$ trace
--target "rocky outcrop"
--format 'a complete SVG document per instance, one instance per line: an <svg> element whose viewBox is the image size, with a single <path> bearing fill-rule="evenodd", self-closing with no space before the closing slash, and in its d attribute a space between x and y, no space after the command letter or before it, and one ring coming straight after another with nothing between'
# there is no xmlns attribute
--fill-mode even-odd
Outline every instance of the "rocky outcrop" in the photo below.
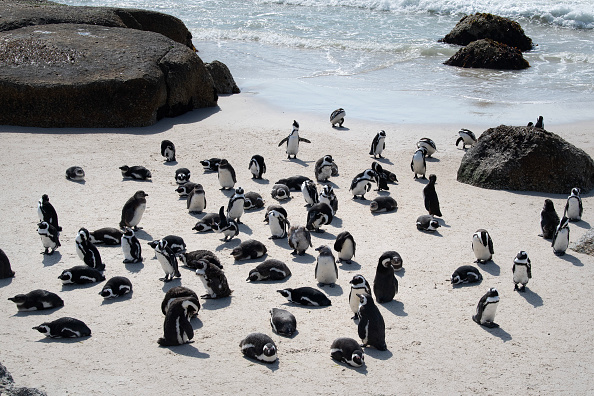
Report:
<svg viewBox="0 0 594 396"><path fill-rule="evenodd" d="M2 363L0 363L0 395L11 396L46 396L48 395L44 392L35 388L15 387L14 385L14 381L10 373Z"/></svg>
<svg viewBox="0 0 594 396"><path fill-rule="evenodd" d="M587 192L594 187L594 160L582 150L567 142L557 135L540 128L530 127L515 127L502 125L483 132L476 143L464 155L457 173L457 180L463 183L490 189L502 189L563 194L568 194L573 187L578 187Z"/></svg>
<svg viewBox="0 0 594 396"><path fill-rule="evenodd" d="M235 82L227 66L219 61L216 60L205 65L210 74L213 79L214 84L218 94L233 94L240 93L240 89Z"/></svg>
<svg viewBox="0 0 594 396"><path fill-rule="evenodd" d="M473 42L462 48L443 64L468 68L483 68L505 70L518 70L530 67L529 63L523 57L521 52L517 49L489 39L482 39Z"/></svg>
<svg viewBox="0 0 594 396"><path fill-rule="evenodd" d="M587 254L593 256L594 256L594 229L590 228L577 242L570 244L570 249L579 253Z"/></svg>
<svg viewBox="0 0 594 396"><path fill-rule="evenodd" d="M482 39L489 39L517 48L521 51L527 51L533 48L532 40L526 36L519 23L506 18L484 13L475 13L477 14L464 16L451 31L441 41L452 44L463 45L467 45L474 41Z"/></svg>

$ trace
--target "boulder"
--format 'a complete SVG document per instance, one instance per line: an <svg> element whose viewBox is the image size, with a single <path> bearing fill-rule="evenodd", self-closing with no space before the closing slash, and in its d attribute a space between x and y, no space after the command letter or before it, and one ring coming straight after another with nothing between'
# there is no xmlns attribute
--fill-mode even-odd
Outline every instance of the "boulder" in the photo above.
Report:
<svg viewBox="0 0 594 396"><path fill-rule="evenodd" d="M216 60L210 63L206 63L206 67L210 74L213 79L214 85L217 90L217 94L233 94L240 93L240 89L235 82L227 66L219 61Z"/></svg>
<svg viewBox="0 0 594 396"><path fill-rule="evenodd" d="M464 155L457 173L457 181L487 189L502 189L562 194L568 194L573 187L578 187L587 192L594 186L594 160L582 150L567 142L557 135L540 128L529 126L525 127L501 126L484 131L476 142Z"/></svg>
<svg viewBox="0 0 594 396"><path fill-rule="evenodd" d="M484 39L491 39L509 46L518 48L521 51L527 51L533 48L532 40L526 36L520 24L507 18L485 13L475 13L477 14L464 16L451 31L440 41L452 44L465 45L477 40Z"/></svg>
<svg viewBox="0 0 594 396"><path fill-rule="evenodd" d="M443 64L468 68L481 68L507 70L518 70L530 67L529 63L523 57L521 52L517 49L495 41L490 39L482 39L473 42L462 48Z"/></svg>
<svg viewBox="0 0 594 396"><path fill-rule="evenodd" d="M570 249L576 252L590 255L594 257L594 229L590 228L577 242L570 244Z"/></svg>
<svg viewBox="0 0 594 396"><path fill-rule="evenodd" d="M44 392L35 388L15 387L13 379L10 373L2 363L0 363L0 395L9 396L46 396L48 395Z"/></svg>

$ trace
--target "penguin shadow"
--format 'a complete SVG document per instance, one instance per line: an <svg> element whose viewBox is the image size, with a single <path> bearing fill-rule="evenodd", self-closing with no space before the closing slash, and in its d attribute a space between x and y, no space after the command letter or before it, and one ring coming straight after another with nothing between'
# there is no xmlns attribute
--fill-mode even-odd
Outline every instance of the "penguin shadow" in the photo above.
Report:
<svg viewBox="0 0 594 396"><path fill-rule="evenodd" d="M71 338L57 338L45 337L41 339L40 339L36 342L47 343L55 343L72 344L76 343L83 342L91 337L91 335L88 335L90 336Z"/></svg>
<svg viewBox="0 0 594 396"><path fill-rule="evenodd" d="M122 178L122 182L130 182L147 183L152 183L152 179L142 179L126 178Z"/></svg>
<svg viewBox="0 0 594 396"><path fill-rule="evenodd" d="M374 161L376 161L383 164L388 165L394 165L392 161L390 159L383 157L381 158L374 158Z"/></svg>
<svg viewBox="0 0 594 396"><path fill-rule="evenodd" d="M364 347L365 356L366 355L367 355L377 360L381 360L384 361L389 359L392 358L393 354L389 349L382 351L372 347Z"/></svg>
<svg viewBox="0 0 594 396"><path fill-rule="evenodd" d="M235 193L235 189L234 188L228 189L220 188L219 191L221 191L227 198L231 198Z"/></svg>
<svg viewBox="0 0 594 396"><path fill-rule="evenodd" d="M329 230L324 230L324 232L312 232L312 236L325 240L335 240L336 238L336 236L328 231Z"/></svg>
<svg viewBox="0 0 594 396"><path fill-rule="evenodd" d="M190 319L190 320L193 330L197 330L202 328L203 327L203 323L199 317L195 316Z"/></svg>
<svg viewBox="0 0 594 396"><path fill-rule="evenodd" d="M137 273L141 271L144 267L144 263L142 262L138 263L124 263L124 266L128 272L133 273Z"/></svg>
<svg viewBox="0 0 594 396"><path fill-rule="evenodd" d="M499 265L492 260L491 260L485 264L479 264L478 267L481 271L484 271L494 276L499 276L501 271Z"/></svg>
<svg viewBox="0 0 594 396"><path fill-rule="evenodd" d="M290 249L289 244L288 246L288 241L287 237L283 237L285 238L269 238L269 240L279 247L282 247L286 249Z"/></svg>
<svg viewBox="0 0 594 396"><path fill-rule="evenodd" d="M309 163L313 163L315 161L306 161L296 158L290 158L292 159L287 159L283 160L283 162L287 162L296 163L304 167L309 167Z"/></svg>
<svg viewBox="0 0 594 396"><path fill-rule="evenodd" d="M371 212L372 216L374 217L386 215L393 214L397 213L398 209L398 208L393 209L395 210L380 212Z"/></svg>
<svg viewBox="0 0 594 396"><path fill-rule="evenodd" d="M82 185L85 185L86 183L86 181L84 180L78 180L66 179L69 180L71 182Z"/></svg>
<svg viewBox="0 0 594 396"><path fill-rule="evenodd" d="M395 270L395 275L399 277L397 278L401 278L405 275L406 271L406 268L403 267L399 270Z"/></svg>
<svg viewBox="0 0 594 396"><path fill-rule="evenodd" d="M178 161L174 160L172 161L163 161L163 165L168 166L173 166L178 165Z"/></svg>
<svg viewBox="0 0 594 396"><path fill-rule="evenodd" d="M339 131L350 131L350 128L342 126L332 126L333 129Z"/></svg>
<svg viewBox="0 0 594 396"><path fill-rule="evenodd" d="M518 294L522 297L535 308L539 307L544 305L543 299L535 292L530 289L526 287L523 292L518 292Z"/></svg>
<svg viewBox="0 0 594 396"><path fill-rule="evenodd" d="M263 179L265 178L260 179L252 178L252 181L258 184L265 185L265 184L269 184L271 182L267 179Z"/></svg>
<svg viewBox="0 0 594 396"><path fill-rule="evenodd" d="M181 278L179 277L166 282L164 281L160 281L164 283L163 284L162 291L166 293L167 291L173 287L177 286L181 286Z"/></svg>
<svg viewBox="0 0 594 396"><path fill-rule="evenodd" d="M245 234L247 235L251 235L253 234L253 230L248 226L244 223L238 225L240 232Z"/></svg>
<svg viewBox="0 0 594 396"><path fill-rule="evenodd" d="M240 245L241 241L241 240L237 238L233 238L233 239L227 241L216 247L214 251L219 252L225 249L232 249Z"/></svg>
<svg viewBox="0 0 594 396"><path fill-rule="evenodd" d="M378 195L383 196L390 196L390 194L389 190L373 190L376 191Z"/></svg>
<svg viewBox="0 0 594 396"><path fill-rule="evenodd" d="M202 352L200 352L197 348L192 345L193 341L191 343L187 343L182 345L171 346L161 347L167 349L176 354L194 358L205 359L210 358L209 354Z"/></svg>
<svg viewBox="0 0 594 396"><path fill-rule="evenodd" d="M427 162L440 162L440 159L432 157L426 157L425 160Z"/></svg>
<svg viewBox="0 0 594 396"><path fill-rule="evenodd" d="M343 220L339 217L334 216L332 221L331 224L333 226L336 228L342 228Z"/></svg>
<svg viewBox="0 0 594 396"><path fill-rule="evenodd" d="M0 288L7 286L11 284L14 277L15 276L8 278L0 279Z"/></svg>
<svg viewBox="0 0 594 396"><path fill-rule="evenodd" d="M133 290L128 293L122 296L113 298L103 299L101 305L113 305L111 304L127 301L132 299L133 291Z"/></svg>
<svg viewBox="0 0 594 396"><path fill-rule="evenodd" d="M102 281L98 282L96 282L81 284L63 284L62 286L62 290L63 292L67 292L80 289L88 289L97 286L100 282L104 282Z"/></svg>
<svg viewBox="0 0 594 396"><path fill-rule="evenodd" d="M385 303L377 303L382 306L388 311L397 316L402 316L400 317L409 316L407 315L409 314L404 311L404 303L400 301L396 300L392 300L392 301Z"/></svg>
<svg viewBox="0 0 594 396"><path fill-rule="evenodd" d="M315 257L311 255L306 253L307 254L299 255L294 255L292 261L295 262L302 264L311 264L315 262L316 258Z"/></svg>
<svg viewBox="0 0 594 396"><path fill-rule="evenodd" d="M438 217L434 217L438 222L441 228L442 227L446 228L450 228L452 227L448 225L443 218Z"/></svg>
<svg viewBox="0 0 594 396"><path fill-rule="evenodd" d="M279 361L278 359L272 363L267 363L258 361L250 358L244 355L243 358L248 361L251 365L259 364L264 367L268 368L269 370L273 372L278 370L279 368Z"/></svg>
<svg viewBox="0 0 594 396"><path fill-rule="evenodd" d="M461 283L453 285L452 286L453 289L461 289L476 286L478 286L482 284L482 279L481 281L464 283ZM452 280L448 279L445 281L451 283L451 281Z"/></svg>
<svg viewBox="0 0 594 396"><path fill-rule="evenodd" d="M206 212L188 212L191 216L198 220L202 219L206 214ZM185 201L187 201L187 199L185 198L182 199Z"/></svg>
<svg viewBox="0 0 594 396"><path fill-rule="evenodd" d="M422 184L428 184L429 182L430 181L426 178L419 177L413 180Z"/></svg>
<svg viewBox="0 0 594 396"><path fill-rule="evenodd" d="M154 239L151 235L142 229L139 229L134 231L137 238L142 240L153 241Z"/></svg>
<svg viewBox="0 0 594 396"><path fill-rule="evenodd" d="M63 308L63 306L59 306L61 307L55 307L47 309L30 311L17 311L13 316L19 317L32 316L44 316L49 315Z"/></svg>
<svg viewBox="0 0 594 396"><path fill-rule="evenodd" d="M327 308L330 306L321 306L305 305L297 303L293 303L288 301L284 303L279 305L289 308L298 308L309 310L322 310Z"/></svg>
<svg viewBox="0 0 594 396"><path fill-rule="evenodd" d="M55 251L54 253L50 255L45 254L44 253L42 262L44 266L45 267L54 265L60 261L62 257L61 253L59 251Z"/></svg>
<svg viewBox="0 0 594 396"><path fill-rule="evenodd" d="M352 200L352 202L357 203L361 205L368 206L371 201L367 198L362 199L353 197Z"/></svg>
<svg viewBox="0 0 594 396"><path fill-rule="evenodd" d="M329 285L322 285L319 283L316 285L327 294L330 296L339 296L343 294L343 290L341 286L338 284L334 284L334 286L333 287Z"/></svg>
<svg viewBox="0 0 594 396"><path fill-rule="evenodd" d="M571 263L575 266L581 267L584 266L584 265L579 258L567 253L563 254L565 255L557 256L558 258Z"/></svg>
<svg viewBox="0 0 594 396"><path fill-rule="evenodd" d="M437 230L433 231L419 230L418 231L424 234L436 236L434 237L443 237L443 235Z"/></svg>
<svg viewBox="0 0 594 396"><path fill-rule="evenodd" d="M345 261L341 261L341 262L337 264L341 265L338 267L342 270L349 271L357 271L361 269L362 268L360 264L357 262L353 260L352 259L350 264Z"/></svg>
<svg viewBox="0 0 594 396"><path fill-rule="evenodd" d="M571 222L571 224L581 228L588 229L592 228L591 227L591 226L587 221L581 220L576 222Z"/></svg>
<svg viewBox="0 0 594 396"><path fill-rule="evenodd" d="M337 190L340 189L340 186L339 186L333 182L329 180L321 182L319 181L318 180L318 184L323 185L330 185L333 189Z"/></svg>
<svg viewBox="0 0 594 396"><path fill-rule="evenodd" d="M354 367L342 362L335 361L337 366L342 366L342 367L350 369L357 373L364 375L367 375L368 372L365 364L360 367Z"/></svg>
<svg viewBox="0 0 594 396"><path fill-rule="evenodd" d="M485 331L496 337L500 338L503 342L506 342L512 340L512 335L507 332L500 327L491 328L484 326L479 326Z"/></svg>
<svg viewBox="0 0 594 396"><path fill-rule="evenodd" d="M231 304L232 296L228 296L228 297L213 299L202 299L201 307L205 310L216 310L221 309L227 307Z"/></svg>

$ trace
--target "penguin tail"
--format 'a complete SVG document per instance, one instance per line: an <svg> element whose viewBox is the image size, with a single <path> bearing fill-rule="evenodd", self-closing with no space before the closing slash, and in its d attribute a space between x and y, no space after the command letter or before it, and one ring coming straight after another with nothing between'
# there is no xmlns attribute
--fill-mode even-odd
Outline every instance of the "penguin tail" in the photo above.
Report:
<svg viewBox="0 0 594 396"><path fill-rule="evenodd" d="M157 340L159 341L157 341L160 346L169 346L173 345L173 344L169 342L163 337L162 337Z"/></svg>

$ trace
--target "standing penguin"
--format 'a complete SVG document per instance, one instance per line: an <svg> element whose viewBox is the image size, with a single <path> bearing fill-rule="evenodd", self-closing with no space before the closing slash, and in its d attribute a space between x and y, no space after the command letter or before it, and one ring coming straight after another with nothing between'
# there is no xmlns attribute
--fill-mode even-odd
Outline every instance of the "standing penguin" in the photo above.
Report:
<svg viewBox="0 0 594 396"><path fill-rule="evenodd" d="M136 231L142 228L137 226L143 215L146 208L146 198L148 194L141 190L139 190L125 203L122 209L122 212L120 224L119 224L121 229L128 227L132 228Z"/></svg>
<svg viewBox="0 0 594 396"><path fill-rule="evenodd" d="M353 179L351 183L350 190L353 195L353 199L357 199L358 195L365 201L365 193L369 192L371 188L371 183L377 181L378 176L376 172L371 169L368 169L363 172L357 175Z"/></svg>
<svg viewBox="0 0 594 396"><path fill-rule="evenodd" d="M312 143L307 139L299 137L299 124L294 119L292 132L288 136L281 140L282 141L278 144L279 148L285 141L287 144L286 152L288 156L287 158L291 160L291 154L295 160L299 150L299 142Z"/></svg>
<svg viewBox="0 0 594 396"><path fill-rule="evenodd" d="M478 259L475 262L482 264L484 264L492 259L492 255L494 254L493 243L490 234L486 230L482 229L478 229L472 236L472 248L476 258Z"/></svg>
<svg viewBox="0 0 594 396"><path fill-rule="evenodd" d="M338 270L335 258L332 253L331 249L327 245L323 245L315 249L315 250L319 252L315 269L315 279L319 282L320 286L329 285L334 288L337 278L338 280Z"/></svg>
<svg viewBox="0 0 594 396"><path fill-rule="evenodd" d="M345 110L342 108L340 108L333 111L330 116L330 124L331 122L333 128L337 127L335 126L337 123L339 128L342 128L346 114Z"/></svg>
<svg viewBox="0 0 594 396"><path fill-rule="evenodd" d="M565 215L561 220L553 236L552 241L552 245L555 255L560 256L564 255L569 245L569 240L570 230L568 225L569 221Z"/></svg>
<svg viewBox="0 0 594 396"><path fill-rule="evenodd" d="M59 239L59 233L57 229L46 221L41 221L43 222L38 223L38 234L40 235L42 243L45 249L41 254L52 255L57 248L61 246Z"/></svg>
<svg viewBox="0 0 594 396"><path fill-rule="evenodd" d="M183 286L175 286L167 291L165 295L161 304L161 309L163 314L166 315L172 303L177 299L191 299L197 306L199 311L200 307L200 303L197 295L193 290ZM195 315L196 317L198 312L196 312Z"/></svg>
<svg viewBox="0 0 594 396"><path fill-rule="evenodd" d="M338 262L346 262L347 264L351 264L351 259L355 256L356 248L356 244L354 239L352 235L347 231L343 231L337 235L333 248L338 252Z"/></svg>
<svg viewBox="0 0 594 396"><path fill-rule="evenodd" d="M359 318L358 329L358 334L362 341L362 346L371 346L381 351L388 350L385 341L385 323L383 317L375 304L371 295L365 294L359 294L360 302L358 313Z"/></svg>
<svg viewBox="0 0 594 396"><path fill-rule="evenodd" d="M318 203L319 199L318 191L314 182L310 180L303 182L301 189L303 196L307 206L312 206L317 203Z"/></svg>
<svg viewBox="0 0 594 396"><path fill-rule="evenodd" d="M262 179L262 175L267 172L266 171L266 167L264 159L261 155L253 155L250 161L248 168L252 174L252 178L257 179Z"/></svg>
<svg viewBox="0 0 594 396"><path fill-rule="evenodd" d="M51 203L50 204L49 198L47 194L43 194L41 198L38 202L38 215L40 222L44 221L48 223L55 228L58 232L62 231L62 227L59 226L58 221L58 217L55 209Z"/></svg>
<svg viewBox="0 0 594 396"><path fill-rule="evenodd" d="M182 277L178 269L178 262L175 254L165 239L161 239L158 243L154 248L157 258L162 267L162 268L165 273L165 277L158 279L165 282L172 281L174 277Z"/></svg>
<svg viewBox="0 0 594 396"><path fill-rule="evenodd" d="M236 174L234 169L231 165L226 159L222 159L218 166L218 179L221 186L221 190L225 190L234 188L236 181L237 183Z"/></svg>
<svg viewBox="0 0 594 396"><path fill-rule="evenodd" d="M333 219L333 213L331 208L327 204L323 203L319 203L314 205L308 210L307 215L307 219L306 228L311 231L314 231L318 233L322 233L325 231L319 227L323 225L327 225L331 223Z"/></svg>
<svg viewBox="0 0 594 396"><path fill-rule="evenodd" d="M515 285L514 290L524 292L527 284L529 280L532 276L531 271L531 262L528 255L525 251L520 251L515 257L512 269L513 277L513 281ZM518 287L518 283L522 285L522 288Z"/></svg>
<svg viewBox="0 0 594 396"><path fill-rule="evenodd" d="M568 217L569 221L580 221L583 211L582 201L580 195L581 190L578 188L574 188L571 190L571 194L567 199L566 205L564 211L564 216Z"/></svg>
<svg viewBox="0 0 594 396"><path fill-rule="evenodd" d="M224 213L224 206L221 206L219 212L219 221L213 228L216 233L222 233L224 236L224 242L228 241L239 234L239 228L237 223L233 220L228 218Z"/></svg>
<svg viewBox="0 0 594 396"><path fill-rule="evenodd" d="M80 259L84 261L85 264L92 268L102 271L105 269L105 265L102 262L100 254L98 250L90 241L90 236L89 231L85 228L80 228L78 233L75 239L76 249L78 255Z"/></svg>
<svg viewBox="0 0 594 396"><path fill-rule="evenodd" d="M349 305L354 314L354 315L351 319L357 320L359 318L358 313L360 303L360 299L358 295L363 294L371 295L371 290L370 286L368 282L363 275L357 274L352 279L349 283L351 287L349 295Z"/></svg>
<svg viewBox="0 0 594 396"><path fill-rule="evenodd" d="M277 359L277 348L272 339L268 336L262 333L251 333L241 341L239 345L243 354L248 357L266 363L274 363Z"/></svg>
<svg viewBox="0 0 594 396"><path fill-rule="evenodd" d="M369 154L369 155L373 155L374 158L383 158L381 154L385 148L385 144L386 132L382 130L376 134L371 144L371 148Z"/></svg>
<svg viewBox="0 0 594 396"><path fill-rule="evenodd" d="M244 190L239 186L235 191L234 195L230 197L227 208L227 217L230 219L235 220L238 224L242 224L240 219L244 212L244 207L245 201Z"/></svg>
<svg viewBox="0 0 594 396"><path fill-rule="evenodd" d="M196 184L187 197L187 208L189 212L193 214L198 213L202 213L206 207L207 203L204 190L202 184Z"/></svg>
<svg viewBox="0 0 594 396"><path fill-rule="evenodd" d="M290 247L294 249L291 254L296 255L304 255L308 247L312 247L311 238L311 234L309 230L302 226L291 226L288 232L288 243Z"/></svg>
<svg viewBox="0 0 594 396"><path fill-rule="evenodd" d="M161 154L164 158L165 156L165 161L168 162L176 161L176 157L175 156L176 152L175 149L175 145L169 140L163 140L161 143Z"/></svg>
<svg viewBox="0 0 594 396"><path fill-rule="evenodd" d="M551 239L553 236L559 224L559 217L554 207L553 201L549 199L545 199L544 207L541 212L541 219L540 224L542 232L541 236L545 239Z"/></svg>
<svg viewBox="0 0 594 396"><path fill-rule="evenodd" d="M398 292L398 281L395 275L395 270L392 265L393 259L393 255L389 254L392 252L386 252L379 258L373 285L373 289L377 303L386 303L392 301Z"/></svg>
<svg viewBox="0 0 594 396"><path fill-rule="evenodd" d="M264 222L268 223L271 233L271 239L279 239L287 237L287 229L290 224L287 218L287 212L282 206L278 205L271 205L267 208Z"/></svg>
<svg viewBox="0 0 594 396"><path fill-rule="evenodd" d="M196 266L196 275L200 278L207 293L200 298L211 299L215 299L227 297L231 295L233 291L230 288L225 274L222 269L206 260L200 260Z"/></svg>
<svg viewBox="0 0 594 396"><path fill-rule="evenodd" d="M376 172L378 176L376 180L377 187L378 187L376 191L381 191L383 190L388 191L389 189L387 182L388 184L388 174L384 172L383 168L377 161L373 161L371 169Z"/></svg>
<svg viewBox="0 0 594 396"><path fill-rule="evenodd" d="M535 125L534 126L535 128L539 128L544 129L544 120L543 116L539 116Z"/></svg>
<svg viewBox="0 0 594 396"><path fill-rule="evenodd" d="M192 298L179 298L172 302L167 312L164 322L164 336L158 339L158 344L162 346L169 346L182 345L191 341L194 335L193 327L190 323L189 319L199 311L199 307Z"/></svg>
<svg viewBox="0 0 594 396"><path fill-rule="evenodd" d="M324 185L320 194L318 202L323 202L330 206L334 214L336 214L338 207L338 199L333 189L330 185Z"/></svg>
<svg viewBox="0 0 594 396"><path fill-rule="evenodd" d="M498 292L495 288L490 288L488 292L482 296L478 303L476 310L476 314L472 318L476 323L489 328L495 328L500 326L494 322L496 310L500 299Z"/></svg>
<svg viewBox="0 0 594 396"><path fill-rule="evenodd" d="M360 345L354 339L343 337L334 340L331 346L331 355L332 359L345 363L353 367L361 367L364 363L364 353Z"/></svg>
<svg viewBox="0 0 594 396"><path fill-rule="evenodd" d="M436 179L436 175L432 174L429 177L429 183L424 187L423 191L424 201L425 207L429 214L429 215L442 217L440 209L439 200L435 188Z"/></svg>
<svg viewBox="0 0 594 396"><path fill-rule="evenodd" d="M0 250L0 279L11 278L15 275L15 272L11 269L11 265L9 260L7 256L1 248Z"/></svg>
<svg viewBox="0 0 594 396"><path fill-rule="evenodd" d="M437 150L435 142L432 139L428 138L421 138L417 143L417 148L419 148L424 147L427 151L427 157L431 157Z"/></svg>
<svg viewBox="0 0 594 396"><path fill-rule="evenodd" d="M326 155L316 161L314 171L317 182L327 182L329 178L332 174L332 169L334 161L331 155Z"/></svg>
<svg viewBox="0 0 594 396"><path fill-rule="evenodd" d="M135 263L139 263L143 261L141 245L133 230L129 228L127 228L122 236L121 244L124 257L123 263L126 264Z"/></svg>
<svg viewBox="0 0 594 396"><path fill-rule="evenodd" d="M424 147L420 147L422 148L417 149L413 155L411 162L411 169L414 174L414 179L419 179L418 174L420 174L422 179L426 179L425 175L426 173L426 162L425 158L427 153L427 151Z"/></svg>
<svg viewBox="0 0 594 396"><path fill-rule="evenodd" d="M456 147L462 141L463 145L462 149L466 150L466 145L473 146L477 141L477 139L474 133L467 129L463 128L458 132L459 136L459 137L456 142Z"/></svg>

